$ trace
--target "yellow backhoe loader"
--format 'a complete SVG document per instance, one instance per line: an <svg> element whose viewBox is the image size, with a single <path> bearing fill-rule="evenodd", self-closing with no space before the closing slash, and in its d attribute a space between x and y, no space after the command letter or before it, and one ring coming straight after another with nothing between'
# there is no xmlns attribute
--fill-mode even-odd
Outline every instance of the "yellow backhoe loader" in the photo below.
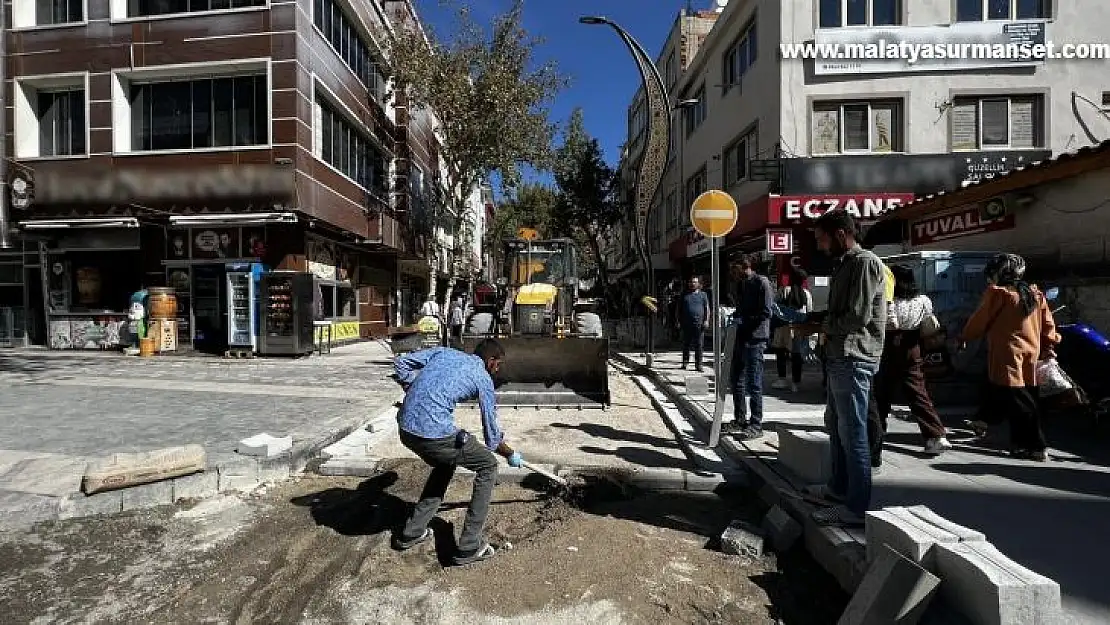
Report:
<svg viewBox="0 0 1110 625"><path fill-rule="evenodd" d="M611 404L608 374L609 347L598 312L600 301L579 298L579 281L575 243L569 239L538 240L534 230L520 229L517 238L505 242L504 276L498 279L495 291L485 286L472 297L474 307L463 334L463 348L469 352L481 338L497 337L507 350L499 376L498 399L501 405L524 407L607 408Z"/></svg>

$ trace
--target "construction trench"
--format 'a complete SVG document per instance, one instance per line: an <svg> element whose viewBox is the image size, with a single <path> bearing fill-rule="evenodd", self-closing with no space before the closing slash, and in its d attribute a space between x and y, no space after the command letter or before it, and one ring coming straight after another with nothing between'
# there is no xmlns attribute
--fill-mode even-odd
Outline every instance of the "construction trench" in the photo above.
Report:
<svg viewBox="0 0 1110 625"><path fill-rule="evenodd" d="M612 407L608 410L505 409L501 414L504 431L529 461L570 478L568 490L539 475L502 468L487 526L487 539L500 550L492 560L461 568L449 564L470 494L470 480L460 471L433 526L434 542L400 554L389 547L390 535L419 495L429 469L400 448L394 429L358 430L302 474L246 494L226 493L196 502L42 524L0 544L0 608L14 624L49 615L53 622L181 623L186 622L407 623L835 623L849 598L799 544L781 554L749 544L740 555L722 552L719 537L737 519L757 528L767 509L743 484L697 470L648 398L628 377L612 372ZM462 426L479 433L477 410L463 408L459 415ZM342 465L351 476L319 475L326 465Z"/></svg>

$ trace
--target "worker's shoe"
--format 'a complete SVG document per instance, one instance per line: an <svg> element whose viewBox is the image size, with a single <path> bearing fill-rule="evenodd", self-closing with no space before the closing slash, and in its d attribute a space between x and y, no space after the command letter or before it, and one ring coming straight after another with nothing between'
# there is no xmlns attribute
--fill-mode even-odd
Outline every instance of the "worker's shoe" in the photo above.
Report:
<svg viewBox="0 0 1110 625"><path fill-rule="evenodd" d="M453 563L460 566L470 564L491 558L496 554L496 550L492 546L487 543L483 543L478 549L471 551L461 551L453 557Z"/></svg>
<svg viewBox="0 0 1110 625"><path fill-rule="evenodd" d="M417 546L431 539L434 535L433 531L427 527L421 536L414 538L405 538L400 531L392 540L392 548L398 551L405 551Z"/></svg>

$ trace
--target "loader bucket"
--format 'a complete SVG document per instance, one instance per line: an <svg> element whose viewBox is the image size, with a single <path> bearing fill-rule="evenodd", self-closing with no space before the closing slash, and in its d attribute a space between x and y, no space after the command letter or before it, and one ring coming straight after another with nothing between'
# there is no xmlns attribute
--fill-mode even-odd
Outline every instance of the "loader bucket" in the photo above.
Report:
<svg viewBox="0 0 1110 625"><path fill-rule="evenodd" d="M608 374L608 339L579 337L558 338L548 337L506 337L497 339L504 347L506 354L497 377L497 397L499 406L551 408L603 408L611 404ZM464 337L463 349L469 353L483 337Z"/></svg>

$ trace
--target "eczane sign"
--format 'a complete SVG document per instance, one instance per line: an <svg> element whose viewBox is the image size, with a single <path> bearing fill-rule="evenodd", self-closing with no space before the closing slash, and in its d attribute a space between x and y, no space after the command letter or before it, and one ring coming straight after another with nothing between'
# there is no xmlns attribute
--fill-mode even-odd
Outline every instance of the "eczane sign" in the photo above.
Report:
<svg viewBox="0 0 1110 625"><path fill-rule="evenodd" d="M870 221L913 200L915 196L911 193L897 193L889 194L874 193L858 195L774 196L770 196L770 213L780 223L795 223L814 220L831 210L845 210L857 220Z"/></svg>

